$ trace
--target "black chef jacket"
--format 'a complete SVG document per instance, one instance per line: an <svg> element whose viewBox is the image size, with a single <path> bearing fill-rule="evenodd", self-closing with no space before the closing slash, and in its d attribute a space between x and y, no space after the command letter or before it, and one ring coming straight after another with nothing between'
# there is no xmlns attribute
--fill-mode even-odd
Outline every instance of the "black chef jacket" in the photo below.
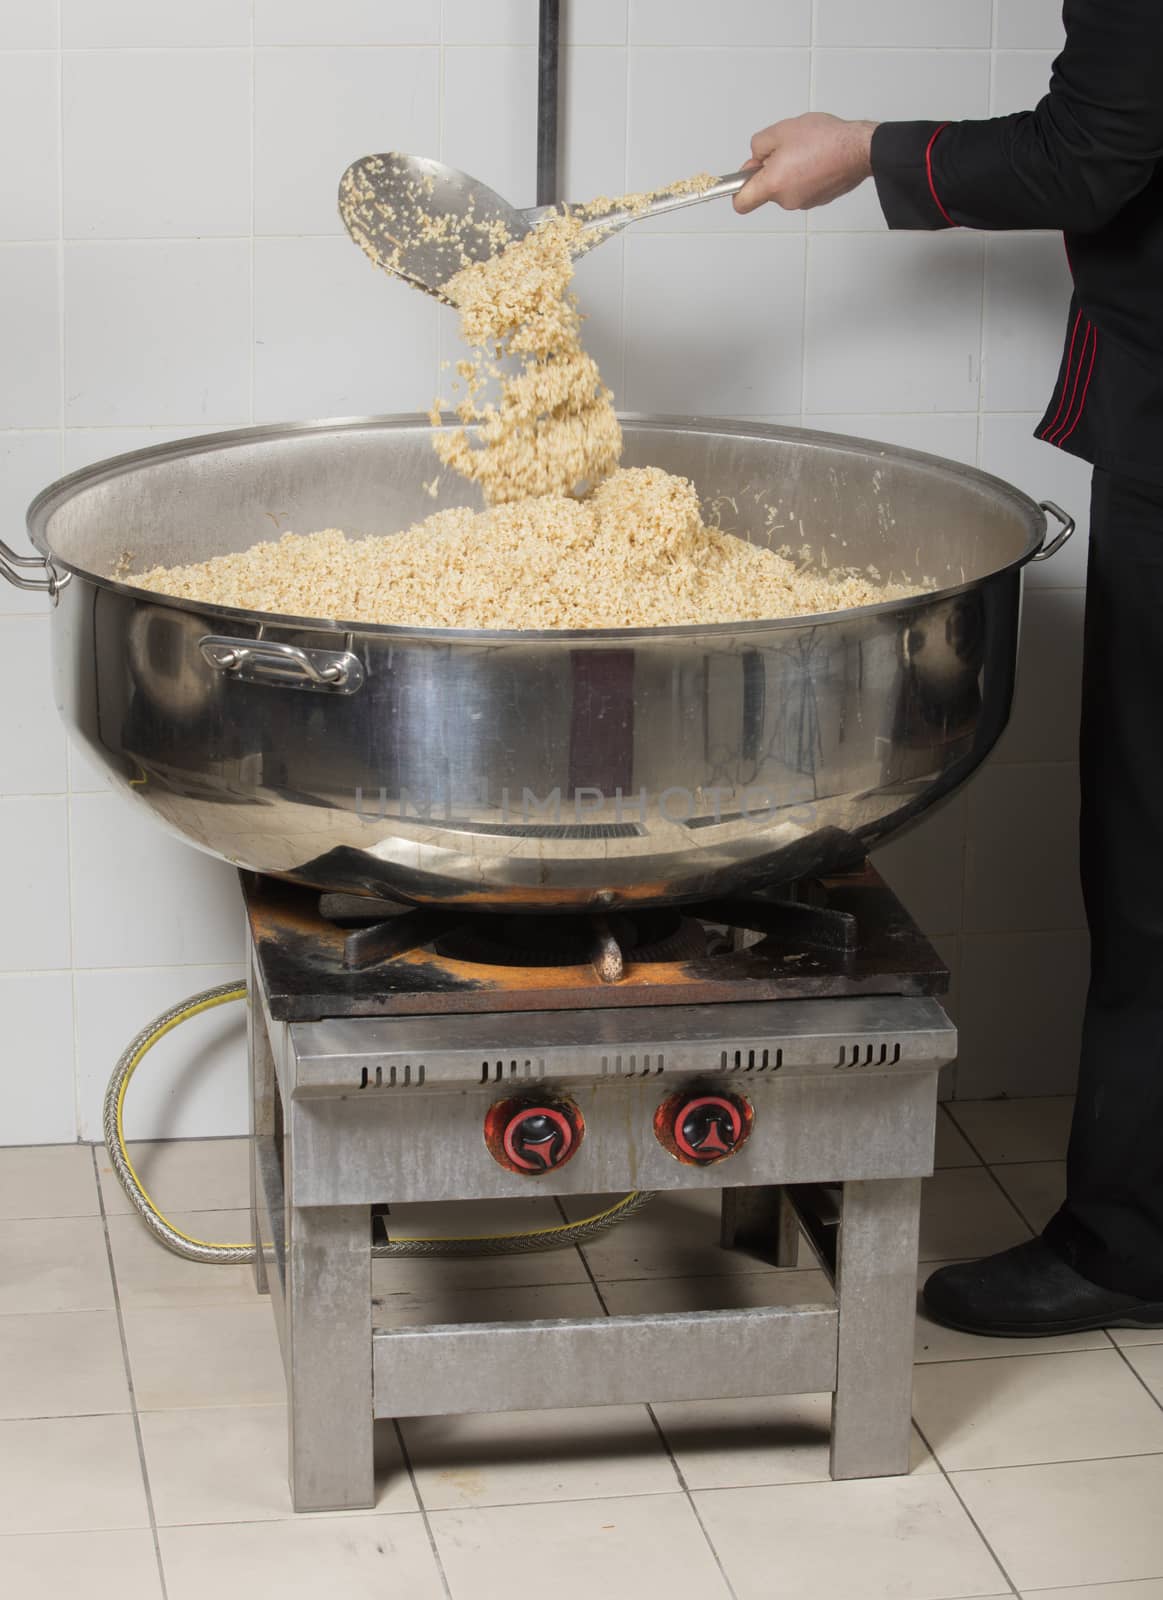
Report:
<svg viewBox="0 0 1163 1600"><path fill-rule="evenodd" d="M1033 111L981 121L884 123L872 135L872 168L882 208L890 229L978 228L1062 230L1075 285L1057 384L1036 434L1049 442L1112 471L1163 484L1163 0L1065 0L1066 45L1053 67L1049 91Z"/></svg>

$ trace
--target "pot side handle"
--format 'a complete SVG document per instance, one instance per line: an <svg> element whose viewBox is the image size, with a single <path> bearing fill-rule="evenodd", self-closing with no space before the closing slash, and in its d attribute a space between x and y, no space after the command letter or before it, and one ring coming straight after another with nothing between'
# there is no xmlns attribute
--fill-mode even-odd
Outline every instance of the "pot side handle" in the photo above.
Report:
<svg viewBox="0 0 1163 1600"><path fill-rule="evenodd" d="M1076 526L1075 520L1053 501L1045 500L1039 503L1039 509L1055 518L1061 524L1061 531L1048 543L1044 542L1031 559L1036 562L1046 560L1058 551L1072 535Z"/></svg>
<svg viewBox="0 0 1163 1600"><path fill-rule="evenodd" d="M47 593L54 602L60 592L71 577L70 573L59 574L52 566L48 558L40 556L20 556L0 540L0 574L16 587L27 591ZM31 576L32 571L38 572L38 576Z"/></svg>
<svg viewBox="0 0 1163 1600"><path fill-rule="evenodd" d="M260 638L253 639L206 636L199 641L200 652L209 666L220 673L243 681L350 695L362 688L365 675L361 662L350 650L340 651L305 649L286 643Z"/></svg>

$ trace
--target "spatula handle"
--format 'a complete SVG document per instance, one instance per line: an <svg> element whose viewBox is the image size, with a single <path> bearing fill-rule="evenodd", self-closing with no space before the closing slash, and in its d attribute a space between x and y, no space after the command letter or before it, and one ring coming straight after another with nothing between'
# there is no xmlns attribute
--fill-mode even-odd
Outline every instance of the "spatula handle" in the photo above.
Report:
<svg viewBox="0 0 1163 1600"><path fill-rule="evenodd" d="M586 221L585 227L599 229L620 228L630 222L668 213L692 205L732 195L738 192L752 175L750 171L740 171L719 178L708 188L694 192L663 195L654 200L645 209L621 212L615 211Z"/></svg>

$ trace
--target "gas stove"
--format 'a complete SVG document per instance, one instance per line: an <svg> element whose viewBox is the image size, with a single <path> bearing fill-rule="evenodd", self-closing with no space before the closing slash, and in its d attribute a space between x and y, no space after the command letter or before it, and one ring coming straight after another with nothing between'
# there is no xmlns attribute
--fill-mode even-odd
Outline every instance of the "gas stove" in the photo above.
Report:
<svg viewBox="0 0 1163 1600"><path fill-rule="evenodd" d="M284 1351L291 1419L291 1480L298 1510L350 1508L372 1504L371 1428L375 1417L833 1390L832 1475L852 1477L907 1471L920 1179L931 1171L938 1069L955 1054L956 1034L939 1003L949 974L902 905L869 865L851 874L799 883L762 897L581 917L480 914L455 906L408 908L241 875L250 935L253 1190L258 1286L272 1293ZM834 1303L538 1322L376 1329L370 1279L372 1248L394 1203L683 1189L720 1192L723 1244L789 1266L801 1228L835 1287Z"/></svg>

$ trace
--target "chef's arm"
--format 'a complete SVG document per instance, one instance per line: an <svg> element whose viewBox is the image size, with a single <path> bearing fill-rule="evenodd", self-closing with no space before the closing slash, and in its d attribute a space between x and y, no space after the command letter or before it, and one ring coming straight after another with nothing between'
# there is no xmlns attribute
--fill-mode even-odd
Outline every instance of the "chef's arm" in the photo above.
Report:
<svg viewBox="0 0 1163 1600"><path fill-rule="evenodd" d="M1146 186L1163 154L1163 15L1161 0L1066 0L1067 43L1054 65L1049 92L1033 111L995 119L944 124L937 122L853 123L815 114L778 124L755 137L752 155L764 164L737 197L737 209L749 210L767 198L801 207L821 204L874 175L885 218L892 228L937 229L957 225L990 229L1047 229L1078 233L1100 229Z"/></svg>

